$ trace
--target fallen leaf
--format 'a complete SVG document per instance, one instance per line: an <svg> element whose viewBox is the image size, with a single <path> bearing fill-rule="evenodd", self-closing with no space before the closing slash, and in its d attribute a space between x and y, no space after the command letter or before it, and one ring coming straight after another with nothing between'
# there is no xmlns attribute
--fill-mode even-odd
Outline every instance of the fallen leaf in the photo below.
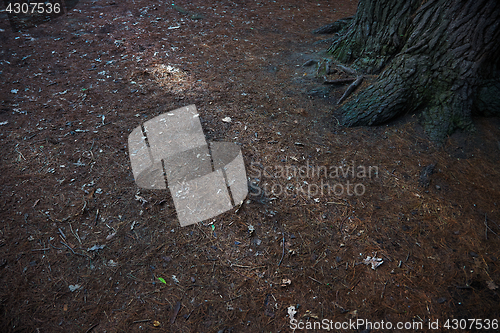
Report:
<svg viewBox="0 0 500 333"><path fill-rule="evenodd" d="M487 281L486 283L488 287L490 290L494 290L499 288L494 282L490 280L491 281Z"/></svg>
<svg viewBox="0 0 500 333"><path fill-rule="evenodd" d="M106 246L104 245L96 245L92 246L93 247L87 249L87 251L97 251L102 249Z"/></svg>
<svg viewBox="0 0 500 333"><path fill-rule="evenodd" d="M109 234L106 238L106 240L109 240L113 238L116 234L117 233L113 233Z"/></svg>
<svg viewBox="0 0 500 333"><path fill-rule="evenodd" d="M383 263L383 259L382 258L378 258L367 256L367 258L363 260L363 263L366 265L370 265L371 263L371 268L374 270Z"/></svg>
<svg viewBox="0 0 500 333"><path fill-rule="evenodd" d="M81 285L77 284L75 285L70 285L68 286L71 292L73 292L81 288Z"/></svg>
<svg viewBox="0 0 500 333"><path fill-rule="evenodd" d="M291 284L291 280L286 278L284 279L282 279L281 287L286 287L286 286Z"/></svg>
<svg viewBox="0 0 500 333"><path fill-rule="evenodd" d="M297 312L295 308L296 307L292 305L287 308L290 319L291 320L293 320L295 315Z"/></svg>

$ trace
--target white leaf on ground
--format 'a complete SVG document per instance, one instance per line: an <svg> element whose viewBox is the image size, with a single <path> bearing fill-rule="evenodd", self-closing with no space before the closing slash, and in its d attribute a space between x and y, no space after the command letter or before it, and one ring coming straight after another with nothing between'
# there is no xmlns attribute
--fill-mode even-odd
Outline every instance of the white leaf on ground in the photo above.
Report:
<svg viewBox="0 0 500 333"><path fill-rule="evenodd" d="M77 284L75 285L69 285L69 288L71 292L73 292L81 288L81 285Z"/></svg>
<svg viewBox="0 0 500 333"><path fill-rule="evenodd" d="M363 260L363 264L367 265L371 265L371 268L374 270L378 267L383 263L383 259L382 258L378 258L367 256L367 258Z"/></svg>
<svg viewBox="0 0 500 333"><path fill-rule="evenodd" d="M103 249L106 246L104 245L96 245L92 246L93 247L87 249L87 251L95 251Z"/></svg>
<svg viewBox="0 0 500 333"><path fill-rule="evenodd" d="M290 320L293 320L295 315L297 312L295 308L296 307L292 305L290 306L289 306L287 310L288 310L288 313Z"/></svg>

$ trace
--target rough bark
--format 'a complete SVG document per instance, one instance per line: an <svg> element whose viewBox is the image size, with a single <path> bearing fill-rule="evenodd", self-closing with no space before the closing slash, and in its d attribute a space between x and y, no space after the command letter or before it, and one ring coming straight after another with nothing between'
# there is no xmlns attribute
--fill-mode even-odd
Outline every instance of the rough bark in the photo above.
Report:
<svg viewBox="0 0 500 333"><path fill-rule="evenodd" d="M364 72L380 74L375 82L345 103L342 108L344 116L343 123L348 126L381 124L402 113L421 111L421 122L432 140L441 141L456 129L473 129L471 117L473 112L489 115L500 115L500 109L498 72L500 52L500 2L496 0L437 0L433 1L411 0L404 1L394 0L360 0L356 16L345 34L332 44L329 51L336 59Z"/></svg>

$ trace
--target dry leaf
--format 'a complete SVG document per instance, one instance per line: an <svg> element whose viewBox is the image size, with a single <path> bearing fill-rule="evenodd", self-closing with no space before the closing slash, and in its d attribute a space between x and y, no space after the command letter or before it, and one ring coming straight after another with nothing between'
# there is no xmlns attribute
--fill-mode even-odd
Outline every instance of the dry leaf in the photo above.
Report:
<svg viewBox="0 0 500 333"><path fill-rule="evenodd" d="M383 259L382 258L378 258L367 256L367 258L363 260L363 263L366 265L370 265L371 263L371 268L374 270L383 263Z"/></svg>
<svg viewBox="0 0 500 333"><path fill-rule="evenodd" d="M293 320L295 315L297 312L294 305L292 305L287 308L290 319L291 320Z"/></svg>
<svg viewBox="0 0 500 333"><path fill-rule="evenodd" d="M487 281L486 283L488 287L490 290L494 290L499 288L494 282L490 280L491 281Z"/></svg>

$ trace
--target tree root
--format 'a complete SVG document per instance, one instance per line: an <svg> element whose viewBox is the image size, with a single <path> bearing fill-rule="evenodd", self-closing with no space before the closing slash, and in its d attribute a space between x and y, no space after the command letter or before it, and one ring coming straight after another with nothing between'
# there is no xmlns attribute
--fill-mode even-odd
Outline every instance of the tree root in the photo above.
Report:
<svg viewBox="0 0 500 333"><path fill-rule="evenodd" d="M328 80L325 76L324 78L323 76L324 80L323 84L345 84L353 82L356 79L351 77L349 78L345 78L332 80Z"/></svg>
<svg viewBox="0 0 500 333"><path fill-rule="evenodd" d="M344 100L348 98L351 93L361 84L363 80L363 75L359 76L356 79L347 89L337 103L337 105L340 105Z"/></svg>
<svg viewBox="0 0 500 333"><path fill-rule="evenodd" d="M317 29L312 32L314 34L331 34L336 33L347 27L352 21L354 17L348 17L339 20L333 23L329 24L326 25Z"/></svg>

